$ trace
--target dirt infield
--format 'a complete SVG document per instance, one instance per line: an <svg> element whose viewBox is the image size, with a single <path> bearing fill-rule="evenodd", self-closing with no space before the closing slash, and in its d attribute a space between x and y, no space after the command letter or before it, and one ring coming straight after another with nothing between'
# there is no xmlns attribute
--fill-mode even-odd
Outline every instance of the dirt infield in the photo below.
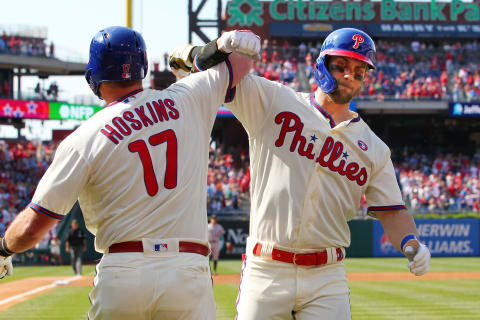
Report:
<svg viewBox="0 0 480 320"><path fill-rule="evenodd" d="M0 284L0 311L4 311L11 306L31 298L32 297L54 289L55 287L67 285L70 286L93 286L93 277L89 276L77 276L73 277L35 277L14 281L8 282L4 284Z"/></svg>
<svg viewBox="0 0 480 320"><path fill-rule="evenodd" d="M76 276L74 277L34 277L0 284L0 311L4 311L11 306L48 291L60 286L93 286L93 276ZM418 277L406 272L391 272L387 273L347 273L348 281L391 281L414 280L480 280L480 272L430 272L423 276ZM240 280L240 274L225 274L213 276L214 284L238 284Z"/></svg>

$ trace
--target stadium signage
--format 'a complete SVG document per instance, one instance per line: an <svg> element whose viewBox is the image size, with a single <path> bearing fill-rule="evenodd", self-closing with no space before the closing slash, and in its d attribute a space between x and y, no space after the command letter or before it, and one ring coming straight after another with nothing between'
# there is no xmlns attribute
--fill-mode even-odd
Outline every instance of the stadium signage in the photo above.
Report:
<svg viewBox="0 0 480 320"><path fill-rule="evenodd" d="M290 23L269 23L269 32L270 36L287 37L312 37L325 36L335 29L345 27L352 27L365 30L369 33L376 36L395 37L426 38L424 37L439 38L453 37L462 38L480 37L480 25L456 24L409 23L369 23L364 26L360 23L299 23L294 22Z"/></svg>
<svg viewBox="0 0 480 320"><path fill-rule="evenodd" d="M416 220L417 227L420 239L430 249L432 256L479 256L479 221L476 219L449 219L433 220ZM384 233L383 229L379 221L374 221L374 239L373 243L374 249L374 256L404 256L399 251L395 249Z"/></svg>
<svg viewBox="0 0 480 320"><path fill-rule="evenodd" d="M449 107L450 115L454 117L480 117L480 103L449 103Z"/></svg>
<svg viewBox="0 0 480 320"><path fill-rule="evenodd" d="M227 22L228 26L262 26L267 22L292 21L290 22L314 21L345 22L349 21L364 22L376 21L389 22L458 22L475 23L480 21L480 5L474 2L467 3L460 0L453 0L449 2L434 0L428 2L422 1L413 1L409 2L389 0L373 1L332 1L284 0L265 1L253 0L234 0L229 3L227 11L229 16Z"/></svg>
<svg viewBox="0 0 480 320"><path fill-rule="evenodd" d="M75 105L71 104L54 102L50 102L49 112L50 114L50 119L61 120L86 120L94 114L103 108L99 106L89 105Z"/></svg>
<svg viewBox="0 0 480 320"><path fill-rule="evenodd" d="M31 119L48 119L48 111L49 109L48 102L44 101L36 101L4 99L0 99L0 117L10 118Z"/></svg>
<svg viewBox="0 0 480 320"><path fill-rule="evenodd" d="M225 230L225 235L220 240L220 255L223 259L225 257L232 258L240 258L243 253L245 253L246 243L249 231L249 221L242 221L222 220L220 217L219 222ZM224 245L225 242L228 242L232 243L232 249L229 253L226 249Z"/></svg>
<svg viewBox="0 0 480 320"><path fill-rule="evenodd" d="M444 37L456 37L469 38L473 36L478 37L480 36L480 25L456 24L420 24L402 23L404 24L396 23L383 23L381 24L373 23L367 25L367 31L377 36L386 36L409 37L432 37L437 38Z"/></svg>

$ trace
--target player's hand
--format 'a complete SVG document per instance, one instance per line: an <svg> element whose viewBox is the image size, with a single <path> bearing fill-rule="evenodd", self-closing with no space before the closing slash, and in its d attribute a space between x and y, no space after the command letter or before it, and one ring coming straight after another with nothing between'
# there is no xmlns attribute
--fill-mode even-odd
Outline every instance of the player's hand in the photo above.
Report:
<svg viewBox="0 0 480 320"><path fill-rule="evenodd" d="M418 276L423 275L428 272L430 259L431 259L431 255L429 249L423 244L417 241L418 245L411 245L407 242L405 246L404 253L410 261L408 265L410 272Z"/></svg>
<svg viewBox="0 0 480 320"><path fill-rule="evenodd" d="M190 44L185 44L187 45L182 45L175 48L169 58L169 65L172 71L176 77L180 79L189 75L193 64L190 54L194 47Z"/></svg>
<svg viewBox="0 0 480 320"><path fill-rule="evenodd" d="M13 271L12 258L11 256L7 257L0 256L0 279L2 279L7 275L13 275Z"/></svg>
<svg viewBox="0 0 480 320"><path fill-rule="evenodd" d="M219 50L225 53L230 53L234 52L238 54L247 56L252 59L257 60L260 58L259 54L261 47L260 41L260 37L248 30L234 30L232 31L224 32L221 37L217 39L217 45Z"/></svg>

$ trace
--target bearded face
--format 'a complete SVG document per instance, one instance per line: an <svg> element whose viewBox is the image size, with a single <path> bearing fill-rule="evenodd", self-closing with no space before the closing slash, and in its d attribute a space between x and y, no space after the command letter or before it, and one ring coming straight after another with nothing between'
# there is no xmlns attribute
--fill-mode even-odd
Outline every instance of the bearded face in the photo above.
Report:
<svg viewBox="0 0 480 320"><path fill-rule="evenodd" d="M337 82L337 89L328 95L335 104L347 104L357 96L361 89L368 67L366 63L349 57L332 56L327 59L327 65L330 72Z"/></svg>

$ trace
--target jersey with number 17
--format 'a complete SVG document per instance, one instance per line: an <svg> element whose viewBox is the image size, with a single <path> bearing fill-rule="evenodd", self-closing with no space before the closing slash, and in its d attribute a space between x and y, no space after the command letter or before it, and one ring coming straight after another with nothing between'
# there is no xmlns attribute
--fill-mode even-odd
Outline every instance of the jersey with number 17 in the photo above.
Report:
<svg viewBox="0 0 480 320"><path fill-rule="evenodd" d="M218 108L223 103L231 83L231 67L223 63L207 71L192 75L163 90L139 90L131 93L105 108L86 121L59 145L52 163L38 185L30 206L37 211L60 219L69 212L78 198L87 228L96 236L95 245L97 251L104 252L111 244L126 241L138 241L144 238L166 239L171 238L189 239L207 243L206 189L209 139Z"/></svg>

